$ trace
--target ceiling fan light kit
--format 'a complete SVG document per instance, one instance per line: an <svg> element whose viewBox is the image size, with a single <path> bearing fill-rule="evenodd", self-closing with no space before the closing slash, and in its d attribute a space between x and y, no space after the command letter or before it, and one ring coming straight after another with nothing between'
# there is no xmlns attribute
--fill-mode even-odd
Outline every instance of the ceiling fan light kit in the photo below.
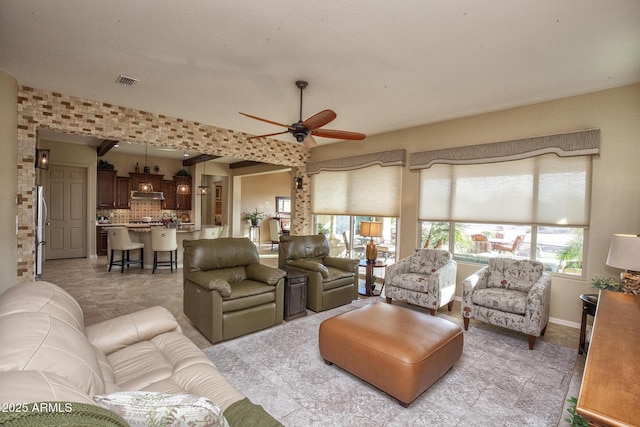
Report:
<svg viewBox="0 0 640 427"><path fill-rule="evenodd" d="M365 139L366 135L361 133L347 131L324 129L320 129L335 119L337 116L335 112L327 109L320 112L303 121L302 118L303 93L304 89L308 86L308 82L299 80L295 83L300 91L300 110L299 121L289 125L287 125L259 117L240 112L244 116L268 123L287 128L285 131L249 137L248 140L265 137L280 135L287 133L293 135L297 142L302 143L306 148L311 148L317 145L314 136L337 139L348 140L361 140Z"/></svg>

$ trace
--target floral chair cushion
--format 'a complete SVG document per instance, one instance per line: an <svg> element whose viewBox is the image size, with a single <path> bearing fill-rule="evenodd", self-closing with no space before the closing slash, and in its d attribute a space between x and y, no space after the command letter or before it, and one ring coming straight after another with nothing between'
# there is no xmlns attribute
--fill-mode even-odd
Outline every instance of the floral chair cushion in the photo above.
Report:
<svg viewBox="0 0 640 427"><path fill-rule="evenodd" d="M479 289L474 292L472 296L473 303L477 305L506 312L523 315L525 314L528 293L526 292L495 287L496 288L489 288Z"/></svg>
<svg viewBox="0 0 640 427"><path fill-rule="evenodd" d="M521 260L509 258L491 258L489 262L489 266L488 270L490 274L487 281L487 288L500 288L528 292L541 276L544 270L543 264L537 261L527 260Z"/></svg>
<svg viewBox="0 0 640 427"><path fill-rule="evenodd" d="M451 259L451 254L445 250L418 250L410 257L410 264L409 271L412 273L416 273L425 275L429 275L449 263Z"/></svg>

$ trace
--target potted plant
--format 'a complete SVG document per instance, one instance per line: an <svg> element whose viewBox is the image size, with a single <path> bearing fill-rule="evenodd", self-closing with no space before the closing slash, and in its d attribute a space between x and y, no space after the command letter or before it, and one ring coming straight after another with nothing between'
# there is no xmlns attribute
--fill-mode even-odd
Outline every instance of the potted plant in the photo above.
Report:
<svg viewBox="0 0 640 427"><path fill-rule="evenodd" d="M191 177L190 173L187 170L183 169L179 169L175 174L175 176L184 177Z"/></svg>
<svg viewBox="0 0 640 427"><path fill-rule="evenodd" d="M99 170L106 170L113 171L115 168L113 164L107 161L101 159L101 160L98 161L97 168Z"/></svg>
<svg viewBox="0 0 640 427"><path fill-rule="evenodd" d="M264 219L266 218L266 214L262 212L258 211L257 207L253 212L245 214L242 219L250 221L252 226L257 226L259 221Z"/></svg>

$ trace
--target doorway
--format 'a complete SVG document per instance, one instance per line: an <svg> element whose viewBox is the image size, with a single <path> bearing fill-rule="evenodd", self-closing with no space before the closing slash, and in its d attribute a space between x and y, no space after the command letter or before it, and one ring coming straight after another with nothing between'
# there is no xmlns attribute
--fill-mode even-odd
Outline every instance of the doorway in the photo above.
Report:
<svg viewBox="0 0 640 427"><path fill-rule="evenodd" d="M48 208L48 219L45 229L44 260L87 257L87 167L52 165L45 175L44 184L44 195Z"/></svg>

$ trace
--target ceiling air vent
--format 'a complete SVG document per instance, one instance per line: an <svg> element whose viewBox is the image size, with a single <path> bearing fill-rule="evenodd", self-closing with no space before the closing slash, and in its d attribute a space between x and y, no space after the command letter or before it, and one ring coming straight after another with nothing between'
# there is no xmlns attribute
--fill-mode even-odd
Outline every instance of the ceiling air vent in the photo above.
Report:
<svg viewBox="0 0 640 427"><path fill-rule="evenodd" d="M133 78L122 75L121 74L115 82L123 85L127 87L131 87L137 83L138 79Z"/></svg>

